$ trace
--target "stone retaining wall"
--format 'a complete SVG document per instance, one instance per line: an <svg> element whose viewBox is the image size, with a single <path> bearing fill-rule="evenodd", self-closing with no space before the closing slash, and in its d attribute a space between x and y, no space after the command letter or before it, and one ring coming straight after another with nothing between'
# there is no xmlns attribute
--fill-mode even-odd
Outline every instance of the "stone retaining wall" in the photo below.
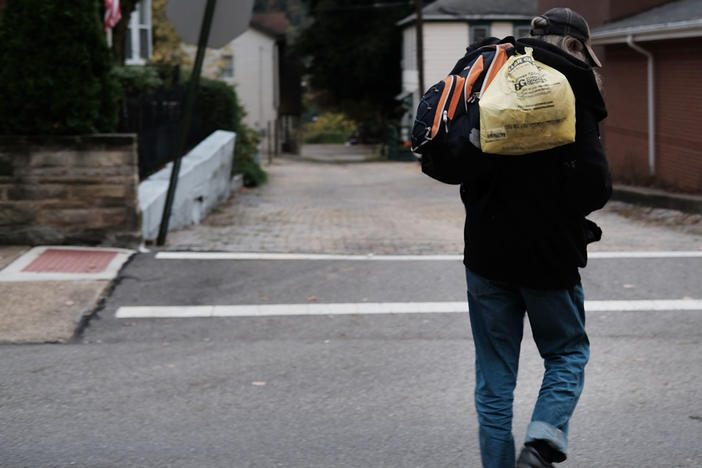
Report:
<svg viewBox="0 0 702 468"><path fill-rule="evenodd" d="M140 241L140 218L137 199L138 176L137 135L106 134L104 135L36 137L32 136L0 136L0 244L106 244L114 246L136 246Z"/></svg>

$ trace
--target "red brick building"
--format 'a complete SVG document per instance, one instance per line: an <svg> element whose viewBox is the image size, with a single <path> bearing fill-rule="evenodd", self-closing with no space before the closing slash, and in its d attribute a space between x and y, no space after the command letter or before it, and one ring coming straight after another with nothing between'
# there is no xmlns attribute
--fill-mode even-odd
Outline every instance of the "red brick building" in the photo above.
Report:
<svg viewBox="0 0 702 468"><path fill-rule="evenodd" d="M539 0L539 10L543 11L558 6L568 6L584 15L591 26L593 43L604 66L602 70L609 116L603 123L603 138L615 181L639 185L650 184L681 192L702 193L702 55L699 44L702 37L702 0Z"/></svg>

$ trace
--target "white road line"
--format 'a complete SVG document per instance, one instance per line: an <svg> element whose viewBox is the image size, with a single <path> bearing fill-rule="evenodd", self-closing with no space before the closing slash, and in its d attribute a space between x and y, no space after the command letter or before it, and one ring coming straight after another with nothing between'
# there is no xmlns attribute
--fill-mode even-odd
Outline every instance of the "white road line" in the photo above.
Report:
<svg viewBox="0 0 702 468"><path fill-rule="evenodd" d="M333 260L356 261L462 261L463 255L375 255L371 254L363 255L321 254L283 253L263 253L215 252L158 252L155 258L161 260ZM589 252L589 258L594 259L625 258L702 258L702 251L643 251L635 252Z"/></svg>
<svg viewBox="0 0 702 468"><path fill-rule="evenodd" d="M615 300L611 301L585 301L585 305L586 311L665 311L688 310L702 310L702 300L687 299L681 300L642 300L620 301Z"/></svg>
<svg viewBox="0 0 702 468"><path fill-rule="evenodd" d="M116 313L116 318L172 318L213 317L253 317L278 316L347 315L439 313L465 313L469 310L466 301L458 302L417 302L395 303L335 303L243 305L168 306L121 306ZM586 311L661 311L702 310L702 299L684 299L682 300L637 300L585 301Z"/></svg>
<svg viewBox="0 0 702 468"><path fill-rule="evenodd" d="M302 304L238 305L184 306L148 306L120 307L116 313L116 318L178 318L201 317L251 317L276 316L342 315L360 314L364 315L381 314L440 313L467 312L467 304L464 300L460 302L392 303L362 303Z"/></svg>
<svg viewBox="0 0 702 468"><path fill-rule="evenodd" d="M462 260L462 255L375 255L371 254L365 255L321 254L266 253L210 252L160 252L156 255L156 259L165 260L322 260L377 261L382 260L389 261L420 261L422 260L443 261L449 260L454 261L458 261Z"/></svg>
<svg viewBox="0 0 702 468"><path fill-rule="evenodd" d="M626 252L612 252L597 251L593 252L589 252L588 257L592 259L598 258L702 258L702 251L652 251Z"/></svg>

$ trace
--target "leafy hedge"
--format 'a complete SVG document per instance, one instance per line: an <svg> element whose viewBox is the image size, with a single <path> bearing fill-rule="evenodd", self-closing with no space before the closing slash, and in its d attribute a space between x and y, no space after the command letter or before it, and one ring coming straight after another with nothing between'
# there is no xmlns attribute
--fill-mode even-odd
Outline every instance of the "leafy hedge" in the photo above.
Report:
<svg viewBox="0 0 702 468"><path fill-rule="evenodd" d="M244 175L245 186L255 186L266 182L266 174L256 161L260 139L258 133L246 126L243 120L245 111L239 100L234 88L223 82L201 77L199 89L195 104L195 114L199 116L198 129L199 138L204 138L218 129L236 132L236 139L232 173L240 173ZM114 74L119 80L122 98L133 98L154 93L178 86L184 91L190 76L184 72L180 79L181 84L173 84L168 67L148 66L127 66L117 67Z"/></svg>
<svg viewBox="0 0 702 468"><path fill-rule="evenodd" d="M164 82L156 68L148 66L132 66L127 65L115 67L113 73L120 85L120 98L132 98L156 92L164 87Z"/></svg>
<svg viewBox="0 0 702 468"><path fill-rule="evenodd" d="M233 174L243 174L243 182L246 187L252 187L260 185L267 181L267 173L264 171L256 160L256 156L261 138L258 132L244 125L242 125L237 132L235 147L235 154L232 169Z"/></svg>
<svg viewBox="0 0 702 468"><path fill-rule="evenodd" d="M312 144L319 143L344 143L349 140L356 130L356 125L347 117L343 114L337 113L323 113L313 122L306 124L304 130L304 142Z"/></svg>
<svg viewBox="0 0 702 468"><path fill-rule="evenodd" d="M260 185L268 179L265 172L256 161L260 136L244 123L245 110L240 103L233 87L221 81L204 78L201 78L196 106L202 118L203 133L207 135L218 129L228 130L236 133L234 157L231 173L243 175L245 186L250 187Z"/></svg>
<svg viewBox="0 0 702 468"><path fill-rule="evenodd" d="M100 16L100 3L94 0L77 0L61 2L41 0L8 0L0 24L0 134L75 134L114 131L117 120L117 88L111 69L112 65Z"/></svg>

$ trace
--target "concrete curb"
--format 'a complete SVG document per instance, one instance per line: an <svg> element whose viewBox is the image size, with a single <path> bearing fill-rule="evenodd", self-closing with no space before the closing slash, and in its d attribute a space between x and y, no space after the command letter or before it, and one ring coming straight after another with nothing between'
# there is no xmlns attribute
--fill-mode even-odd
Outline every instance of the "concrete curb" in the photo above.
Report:
<svg viewBox="0 0 702 468"><path fill-rule="evenodd" d="M360 158L345 158L341 157L332 159L327 159L309 156L296 156L294 157L288 157L288 159L293 159L298 161L314 163L327 164L337 164L341 165L348 164L356 164L376 162L386 162L388 161L377 157L370 157L362 159Z"/></svg>
<svg viewBox="0 0 702 468"><path fill-rule="evenodd" d="M702 214L702 196L668 192L658 189L630 186L615 184L613 187L612 199L618 201L657 208L670 209L695 214Z"/></svg>
<svg viewBox="0 0 702 468"><path fill-rule="evenodd" d="M317 163L347 164L373 162L381 159L377 145L353 145L331 144L307 144L301 146L299 155L284 153L285 157Z"/></svg>
<svg viewBox="0 0 702 468"><path fill-rule="evenodd" d="M72 337L65 342L67 343L75 343L79 342L84 332L90 325L91 320L97 317L104 308L106 301L110 296L114 290L124 278L118 273L115 277L108 282L97 298L93 303L91 307L84 309L76 319L76 324ZM139 253L137 252L129 257L121 266L120 273Z"/></svg>

